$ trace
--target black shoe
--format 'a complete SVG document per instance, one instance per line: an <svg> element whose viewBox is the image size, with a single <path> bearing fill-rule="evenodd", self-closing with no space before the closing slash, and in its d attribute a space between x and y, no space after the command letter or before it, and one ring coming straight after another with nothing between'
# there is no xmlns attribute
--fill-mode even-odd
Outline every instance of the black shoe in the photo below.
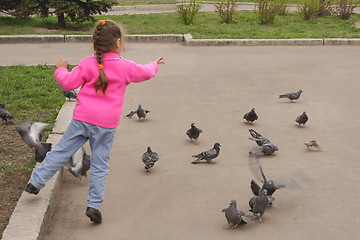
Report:
<svg viewBox="0 0 360 240"><path fill-rule="evenodd" d="M90 219L92 221L96 223L101 223L102 221L102 216L100 210L90 207L87 207L86 214Z"/></svg>
<svg viewBox="0 0 360 240"><path fill-rule="evenodd" d="M40 190L35 187L35 186L30 183L29 182L25 188L25 191L32 194L36 195L38 194Z"/></svg>

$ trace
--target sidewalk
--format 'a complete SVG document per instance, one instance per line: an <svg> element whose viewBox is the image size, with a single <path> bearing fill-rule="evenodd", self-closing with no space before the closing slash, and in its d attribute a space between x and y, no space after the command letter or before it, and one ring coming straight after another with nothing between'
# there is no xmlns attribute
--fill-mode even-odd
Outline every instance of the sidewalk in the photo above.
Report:
<svg viewBox="0 0 360 240"><path fill-rule="evenodd" d="M203 240L245 238L253 237L301 240L315 237L320 240L341 238L352 239L359 235L358 225L360 220L355 213L359 208L355 202L347 199L360 197L360 192L353 187L358 178L358 162L356 156L360 153L356 140L360 129L356 121L344 121L343 116L360 117L360 112L356 110L359 99L358 68L359 46L297 46L189 47L175 43L127 43L123 56L142 64L161 56L165 57L166 64L160 66L158 75L148 82L129 85L124 104L124 115L139 104L151 110L146 123L140 123L135 119L122 119L116 134L110 162L110 172L106 187L105 200L101 207L104 221L101 225L93 225L85 215L87 187L81 187L78 180L66 172L58 177L61 186L59 190L51 183L36 196L24 193L3 236L4 240L44 239L48 240L77 239L196 239ZM280 149L274 157L261 157L264 172L276 180L300 170L306 173L313 181L308 188L300 190L283 189L276 193L274 206L267 210L262 224L247 220L248 224L235 230L224 230L226 219L221 211L233 199L237 200L239 210L248 210L248 201L252 195L249 186L252 176L247 163L248 153L256 145L248 139L248 128L254 128L276 143ZM12 53L21 52L11 60L19 60L19 64L27 64L27 59L33 64L53 63L60 57L68 58L70 64L77 64L79 60L91 53L91 43L50 43L29 45L23 44L0 44L3 60L8 61ZM216 140L222 144L221 152L214 164L190 165L191 156L211 147ZM141 162L141 155L149 145L160 154L160 159L150 173L146 173ZM192 121L205 131L199 139L199 145L191 144L185 134ZM303 97L296 104L279 100L277 95L293 89L304 91ZM68 123L74 102L67 101L59 115L56 126L65 129ZM243 122L242 115L253 107L257 109L260 119L251 126ZM294 121L295 117L305 109L308 113L310 121L304 128L299 128ZM323 149L319 152L307 152L303 142L316 139ZM60 134L56 134L48 140L55 143ZM59 133L63 130L53 130Z"/></svg>

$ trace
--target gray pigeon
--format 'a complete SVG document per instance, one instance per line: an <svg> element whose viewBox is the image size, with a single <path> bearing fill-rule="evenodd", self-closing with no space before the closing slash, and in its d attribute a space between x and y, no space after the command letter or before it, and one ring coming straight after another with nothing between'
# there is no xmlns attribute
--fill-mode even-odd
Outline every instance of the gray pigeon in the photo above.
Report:
<svg viewBox="0 0 360 240"><path fill-rule="evenodd" d="M305 111L303 113L297 117L295 121L299 124L300 128L301 126L303 127L308 120L308 117Z"/></svg>
<svg viewBox="0 0 360 240"><path fill-rule="evenodd" d="M202 134L202 130L201 129L196 127L195 124L196 123L191 123L191 128L187 130L186 134L190 139L192 142L193 138L196 142L198 138L200 134L201 132Z"/></svg>
<svg viewBox="0 0 360 240"><path fill-rule="evenodd" d="M74 90L68 91L64 90L63 93L64 96L69 99L69 102L71 99L75 99L77 98L77 94Z"/></svg>
<svg viewBox="0 0 360 240"><path fill-rule="evenodd" d="M265 212L267 206L269 202L269 200L267 196L267 191L268 190L264 189L260 192L259 196L255 196L250 199L249 201L249 205L251 209L249 210L259 217L259 222L262 222L262 217Z"/></svg>
<svg viewBox="0 0 360 240"><path fill-rule="evenodd" d="M86 152L84 148L85 147L82 147L77 150L69 160L69 164L64 167L72 174L76 177L78 177L81 181L83 176L87 177L86 173L90 168L90 162L91 158L90 157Z"/></svg>
<svg viewBox="0 0 360 240"><path fill-rule="evenodd" d="M151 112L150 111L145 109L143 109L141 105L138 105L138 108L136 112L139 119L139 123L141 120L142 119L144 121L147 115L147 113Z"/></svg>
<svg viewBox="0 0 360 240"><path fill-rule="evenodd" d="M221 145L219 143L215 143L213 148L206 151L201 152L200 154L194 155L191 157L198 158L192 162L190 163L195 164L196 164L200 162L202 160L206 160L207 163L211 163L211 161L219 155L220 151L220 149Z"/></svg>
<svg viewBox="0 0 360 240"><path fill-rule="evenodd" d="M228 208L224 208L221 212L225 212L225 216L229 225L225 228L227 229L230 228L230 227L234 229L240 224L247 224L247 222L242 219L242 216L253 218L256 216L254 214L241 211L237 210L236 204L236 200L231 200L230 205Z"/></svg>
<svg viewBox="0 0 360 240"><path fill-rule="evenodd" d="M143 163L145 164L145 168L148 173L149 169L153 167L156 161L157 162L159 159L159 155L155 152L152 151L150 145L147 149L147 151L143 154L142 159Z"/></svg>
<svg viewBox="0 0 360 240"><path fill-rule="evenodd" d="M46 127L50 125L50 124L39 122L35 122L30 125L31 124L27 123L27 127L26 129L21 127L22 126L16 126L14 130L18 131L22 139L28 146L36 151L36 161L38 162L42 162L45 157L47 152L51 149L51 143L42 143L41 140L41 135L44 131Z"/></svg>
<svg viewBox="0 0 360 240"><path fill-rule="evenodd" d="M254 130L253 129L249 129L249 131L252 137L248 139L255 141L256 142L258 146L260 146L264 144L270 143L270 141Z"/></svg>
<svg viewBox="0 0 360 240"><path fill-rule="evenodd" d="M13 123L12 117L13 118L8 111L5 106L7 104L3 103L1 104L0 105L0 119L1 117L3 121L5 121L10 124L14 124Z"/></svg>
<svg viewBox="0 0 360 240"><path fill-rule="evenodd" d="M275 145L271 143L266 143L249 152L250 155L253 156L258 157L262 155L263 152L266 155L272 155L274 152L279 150L279 148Z"/></svg>
<svg viewBox="0 0 360 240"><path fill-rule="evenodd" d="M263 183L262 187L260 187L253 179L251 182L251 188L253 192L256 196L260 196L259 195L263 189L266 189L268 198L272 196L277 189L284 188L299 188L305 186L307 182L306 178L299 174L293 174L293 175L278 181L268 180L264 174L258 158L254 157L252 157L249 162L250 166L250 168L254 176ZM268 200L270 205L275 199L273 198Z"/></svg>
<svg viewBox="0 0 360 240"><path fill-rule="evenodd" d="M255 108L252 108L252 110L244 115L243 117L244 119L252 124L254 121L258 119L258 115L255 112Z"/></svg>
<svg viewBox="0 0 360 240"><path fill-rule="evenodd" d="M293 103L293 99L294 100L300 99L299 98L302 92L302 90L298 90L300 91L290 93L286 93L286 94L279 95L279 98L287 98L291 100Z"/></svg>

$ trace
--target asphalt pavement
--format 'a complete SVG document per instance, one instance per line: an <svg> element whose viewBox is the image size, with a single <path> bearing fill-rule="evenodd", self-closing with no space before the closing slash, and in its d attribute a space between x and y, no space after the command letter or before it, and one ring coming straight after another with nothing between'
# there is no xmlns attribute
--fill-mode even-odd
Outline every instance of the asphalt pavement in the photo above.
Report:
<svg viewBox="0 0 360 240"><path fill-rule="evenodd" d="M350 197L359 198L360 194L353 186L357 179L358 162L356 156L360 153L356 144L357 134L360 130L356 121L348 121L342 116L360 117L357 106L359 90L357 61L360 55L360 48L356 46L198 46L186 46L181 43L126 43L123 56L142 64L164 56L166 64L161 66L156 77L148 82L130 85L125 96L124 113L130 112L140 104L151 111L146 122L140 124L136 118L122 119L116 134L110 162L110 172L107 182L104 202L101 207L104 220L100 225L93 225L85 215L87 188L80 185L78 180L67 172L61 173L35 197L24 192L2 239L185 239L232 239L240 235L245 238L271 236L278 239L309 239L315 236L319 239L355 238L358 234L359 217L353 214L358 208L355 201L349 201ZM220 211L233 199L237 200L239 209L248 210L247 203L251 196L249 184L253 177L248 166L248 152L256 146L249 139L248 128L254 128L275 142L280 149L275 156L260 158L265 171L276 179L298 171L303 172L311 178L311 185L307 189L278 191L274 205L264 214L264 224L249 220L247 225L235 230L224 230L226 219ZM54 64L60 56L74 64L92 52L90 43L54 43L50 44L1 44L2 63L23 64ZM72 111L75 101L67 101L60 113L53 133L48 140L56 144L71 118ZM215 141L222 144L221 152L214 164L191 165L192 155L211 148ZM145 172L140 156L148 146L160 154L160 159L150 173ZM184 133L194 121L204 132L197 145L190 142ZM302 98L295 103L279 100L278 94L300 89L304 91ZM254 106L261 118L252 125L246 124L242 119L243 114ZM310 120L304 128L299 128L293 120L306 109ZM320 152L308 151L302 142L316 139L322 148ZM337 151L340 141L341 145L341 151Z"/></svg>

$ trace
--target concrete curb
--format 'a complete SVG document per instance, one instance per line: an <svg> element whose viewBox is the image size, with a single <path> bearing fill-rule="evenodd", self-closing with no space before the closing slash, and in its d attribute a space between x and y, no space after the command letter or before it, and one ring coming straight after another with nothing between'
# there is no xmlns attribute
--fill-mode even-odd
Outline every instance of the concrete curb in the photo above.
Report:
<svg viewBox="0 0 360 240"><path fill-rule="evenodd" d="M8 225L3 233L2 240L42 240L47 230L48 225L54 212L57 196L62 183L63 169L61 168L39 193L37 196L24 192L22 194L12 214ZM72 110L75 105L75 101L72 102L66 101L60 111L56 120L56 122L52 132L48 137L47 142L51 142L54 146L59 142L68 125L72 117ZM42 164L37 163L34 170Z"/></svg>
<svg viewBox="0 0 360 240"><path fill-rule="evenodd" d="M147 42L170 43L182 43L186 46L293 46L308 45L306 46L315 45L317 46L322 45L360 45L360 38L337 38L315 39L193 39L192 34L158 34L156 35L126 35L125 40L129 42ZM33 44L34 43L54 43L91 42L92 40L92 35L0 35L0 44L25 43Z"/></svg>
<svg viewBox="0 0 360 240"><path fill-rule="evenodd" d="M10 44L17 43L60 43L65 41L65 39L64 35L0 35L0 44L7 44L12 43Z"/></svg>

